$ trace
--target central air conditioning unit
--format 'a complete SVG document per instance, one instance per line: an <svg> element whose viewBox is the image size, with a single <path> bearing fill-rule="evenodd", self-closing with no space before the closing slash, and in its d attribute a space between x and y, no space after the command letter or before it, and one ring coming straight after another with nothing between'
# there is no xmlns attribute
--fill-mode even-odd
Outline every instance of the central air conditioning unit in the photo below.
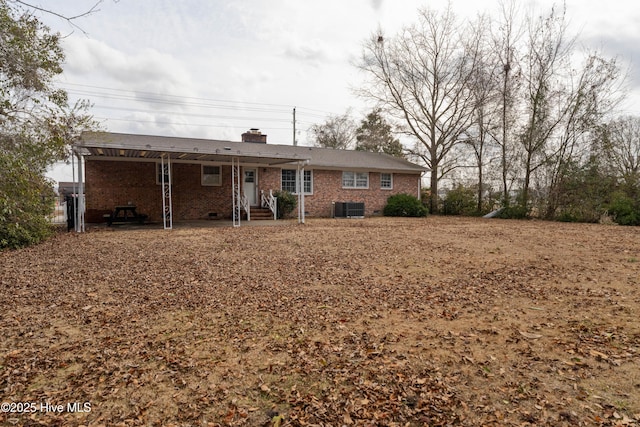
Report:
<svg viewBox="0 0 640 427"><path fill-rule="evenodd" d="M365 218L365 206L363 202L334 202L334 218Z"/></svg>

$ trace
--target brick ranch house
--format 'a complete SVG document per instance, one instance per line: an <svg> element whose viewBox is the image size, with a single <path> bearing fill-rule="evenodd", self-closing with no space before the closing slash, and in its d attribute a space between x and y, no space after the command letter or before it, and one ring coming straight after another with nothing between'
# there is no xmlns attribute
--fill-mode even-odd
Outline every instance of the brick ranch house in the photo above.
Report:
<svg viewBox="0 0 640 427"><path fill-rule="evenodd" d="M145 213L150 221L164 221L169 214L174 221L218 218L236 218L243 208L263 207L270 191L285 190L298 195L303 208L301 216L329 217L333 215L336 202L353 202L364 203L364 216L380 214L390 194L406 193L420 197L421 175L426 169L405 160L380 153L297 146L266 144L266 135L255 129L243 134L240 142L102 132L85 132L74 146L79 159L79 181L85 187L85 222L102 222L104 212L110 212L118 205L136 205L138 213ZM303 194L299 194L298 183L303 181Z"/></svg>

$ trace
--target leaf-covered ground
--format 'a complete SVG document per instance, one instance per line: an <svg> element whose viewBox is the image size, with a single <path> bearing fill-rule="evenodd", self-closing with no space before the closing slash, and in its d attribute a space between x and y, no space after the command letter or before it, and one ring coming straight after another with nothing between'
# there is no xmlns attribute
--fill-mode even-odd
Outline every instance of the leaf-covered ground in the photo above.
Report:
<svg viewBox="0 0 640 427"><path fill-rule="evenodd" d="M183 228L170 231L128 228L64 234L38 247L0 253L0 402L5 403L0 418L2 425L333 426L513 425L517 426L640 425L640 228L593 225L429 217L425 219L310 220L305 226L221 228Z"/></svg>

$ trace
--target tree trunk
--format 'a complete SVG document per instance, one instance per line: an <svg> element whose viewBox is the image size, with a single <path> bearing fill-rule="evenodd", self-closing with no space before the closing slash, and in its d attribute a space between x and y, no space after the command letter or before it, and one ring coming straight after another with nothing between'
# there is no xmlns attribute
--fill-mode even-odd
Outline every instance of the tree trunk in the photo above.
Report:
<svg viewBox="0 0 640 427"><path fill-rule="evenodd" d="M439 213L438 192L438 165L434 164L431 171L430 184L431 188L430 203L430 213L435 214Z"/></svg>
<svg viewBox="0 0 640 427"><path fill-rule="evenodd" d="M508 96L507 92L508 88L508 81L510 68L510 64L508 62L504 67L505 74L503 84L502 128L502 167L503 201L502 200L503 206L509 206L509 198L507 180L507 137L508 133L507 128L507 108Z"/></svg>
<svg viewBox="0 0 640 427"><path fill-rule="evenodd" d="M521 200L522 206L525 210L525 211L528 216L529 196L529 191L531 179L532 167L531 169L532 156L530 152L528 152L525 167L525 177L524 184L522 189Z"/></svg>
<svg viewBox="0 0 640 427"><path fill-rule="evenodd" d="M483 173L482 162L479 163L478 174L478 192L477 197L478 195L477 208L477 213L480 214L482 213L482 206L483 184Z"/></svg>

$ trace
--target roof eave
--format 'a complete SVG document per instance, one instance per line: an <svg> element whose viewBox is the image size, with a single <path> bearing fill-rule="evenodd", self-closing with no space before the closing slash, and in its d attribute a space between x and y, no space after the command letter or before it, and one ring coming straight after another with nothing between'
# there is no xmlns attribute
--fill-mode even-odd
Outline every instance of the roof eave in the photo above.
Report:
<svg viewBox="0 0 640 427"><path fill-rule="evenodd" d="M235 157L274 165L308 161L310 159L297 154L291 155L276 153L263 153L249 152L225 147L221 148L194 147L191 151L180 147L148 144L143 145L133 144L124 144L102 143L98 141L81 141L75 144L76 150L86 150L83 154L99 157L122 158L158 159L164 155L168 155L172 159L183 160L202 161L212 157L229 159ZM153 152L156 155L148 155Z"/></svg>

